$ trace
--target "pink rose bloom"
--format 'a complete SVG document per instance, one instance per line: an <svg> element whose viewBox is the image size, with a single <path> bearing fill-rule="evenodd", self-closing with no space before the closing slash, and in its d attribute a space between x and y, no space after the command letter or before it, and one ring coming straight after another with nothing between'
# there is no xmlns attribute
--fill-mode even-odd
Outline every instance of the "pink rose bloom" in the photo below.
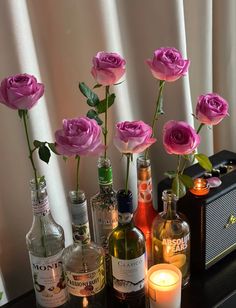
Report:
<svg viewBox="0 0 236 308"><path fill-rule="evenodd" d="M142 152L154 143L156 140L155 138L151 138L152 132L152 128L148 125L146 124L142 121L124 121L126 122L121 122L117 123L116 128L116 133L114 139L114 143L117 148L120 152L125 154L132 153L140 153Z"/></svg>
<svg viewBox="0 0 236 308"><path fill-rule="evenodd" d="M26 74L20 74L12 76L6 78L1 82L0 89L0 102L13 109L24 110L28 110L32 108L36 104L39 99L44 93L44 85L37 82L37 80L34 76Z"/></svg>
<svg viewBox="0 0 236 308"><path fill-rule="evenodd" d="M151 71L154 77L154 78L170 82L175 81L181 77L182 76L187 74L190 63L189 59L188 61L183 59L181 54L177 49L173 48L164 48L164 47L157 49L154 53L153 60L147 59L146 62L150 68Z"/></svg>
<svg viewBox="0 0 236 308"><path fill-rule="evenodd" d="M192 153L197 147L200 143L200 137L196 132L190 125L185 122L181 121L176 121L172 120L167 122L164 126L163 131L163 142L166 152L170 154L184 155Z"/></svg>
<svg viewBox="0 0 236 308"><path fill-rule="evenodd" d="M223 98L219 95L215 93L209 93L211 94L202 95L198 97L196 109L196 116L198 120L202 123L209 125L215 125L219 123L227 114L228 116L228 102Z"/></svg>
<svg viewBox="0 0 236 308"><path fill-rule="evenodd" d="M101 128L94 119L90 119L87 117L79 117L81 118L67 119L63 119L63 128L55 132L56 146L56 150L59 154L67 156L82 155L91 155L100 153L105 147L101 144L101 137L100 139L101 132Z"/></svg>
<svg viewBox="0 0 236 308"><path fill-rule="evenodd" d="M91 72L97 83L106 86L111 85L117 83L124 74L125 72L125 66L126 62L120 55L116 53L98 52L96 56L94 57L93 58L93 66Z"/></svg>

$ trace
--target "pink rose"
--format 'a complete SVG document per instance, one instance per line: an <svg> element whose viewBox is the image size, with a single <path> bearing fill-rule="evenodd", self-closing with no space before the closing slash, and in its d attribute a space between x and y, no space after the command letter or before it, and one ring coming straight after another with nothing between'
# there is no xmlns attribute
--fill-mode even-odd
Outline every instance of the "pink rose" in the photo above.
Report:
<svg viewBox="0 0 236 308"><path fill-rule="evenodd" d="M120 78L124 75L125 71L125 66L126 62L120 55L116 53L98 52L96 56L94 57L93 58L93 66L91 72L97 83L106 86L114 84L118 82Z"/></svg>
<svg viewBox="0 0 236 308"><path fill-rule="evenodd" d="M174 121L172 120L167 122L164 126L163 131L163 142L165 149L167 153L172 154L184 155L192 153L197 147L200 143L200 137L196 132L190 125L185 122L181 121Z"/></svg>
<svg viewBox="0 0 236 308"><path fill-rule="evenodd" d="M39 99L44 93L44 85L37 82L37 80L34 76L26 74L18 74L4 79L1 83L0 90L0 102L13 109L24 110L28 110L32 108L36 104Z"/></svg>
<svg viewBox="0 0 236 308"><path fill-rule="evenodd" d="M169 81L167 82L175 81L188 72L189 64L190 66L190 62L189 60L185 60L183 59L181 54L177 49L173 48L164 48L164 47L157 49L154 53L153 60L147 59L146 62L150 68L151 71L154 77L155 78L160 80Z"/></svg>
<svg viewBox="0 0 236 308"><path fill-rule="evenodd" d="M142 121L124 121L126 122L121 122L117 123L116 128L116 133L114 139L114 143L117 148L120 152L125 154L130 153L140 153L142 152L154 143L156 140L155 138L151 138L152 132L152 128L148 125L146 124Z"/></svg>
<svg viewBox="0 0 236 308"><path fill-rule="evenodd" d="M202 95L198 97L196 109L196 116L200 122L209 125L215 125L219 123L227 114L228 116L228 102L223 98L219 95L215 93L209 93L211 94Z"/></svg>
<svg viewBox="0 0 236 308"><path fill-rule="evenodd" d="M56 146L56 150L59 154L67 156L79 155L79 156L83 155L87 155L98 154L102 151L104 147L101 143L100 134L101 136L101 129L95 120L84 117L69 119L63 119L63 128L55 132Z"/></svg>

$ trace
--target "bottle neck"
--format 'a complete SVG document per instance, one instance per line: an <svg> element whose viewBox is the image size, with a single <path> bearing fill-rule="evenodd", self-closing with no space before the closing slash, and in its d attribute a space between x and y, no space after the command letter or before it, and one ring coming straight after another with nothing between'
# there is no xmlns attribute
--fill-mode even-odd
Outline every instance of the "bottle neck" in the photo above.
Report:
<svg viewBox="0 0 236 308"><path fill-rule="evenodd" d="M36 189L36 186L34 181L33 180L30 182L31 186L31 200L32 204L33 214L35 218L40 218L49 216L51 214L50 212L49 201L46 186L46 182L44 181L38 184L38 189Z"/></svg>
<svg viewBox="0 0 236 308"><path fill-rule="evenodd" d="M178 216L177 213L176 209L177 205L177 201L178 199L175 194L173 194L171 190L165 190L162 195L163 205L163 218L171 220L176 218Z"/></svg>
<svg viewBox="0 0 236 308"><path fill-rule="evenodd" d="M85 195L83 191L79 190L80 191L70 191L69 196L71 208L72 228L73 239L75 243L82 244L80 245L89 244L91 237L90 235L89 224L87 206L87 201L85 197Z"/></svg>
<svg viewBox="0 0 236 308"><path fill-rule="evenodd" d="M133 223L133 214L134 212L132 198L132 194L129 190L127 194L126 195L125 190L119 190L117 193L118 212L118 224L121 225L132 225Z"/></svg>
<svg viewBox="0 0 236 308"><path fill-rule="evenodd" d="M109 158L99 157L98 164L98 178L99 182L100 190L101 193L105 193L110 191L113 189L112 184L113 186L112 169L111 162Z"/></svg>
<svg viewBox="0 0 236 308"><path fill-rule="evenodd" d="M118 224L120 225L124 225L128 226L133 225L133 213L128 213L130 212L124 213L122 213L118 212Z"/></svg>
<svg viewBox="0 0 236 308"><path fill-rule="evenodd" d="M153 202L152 189L152 185L151 168L150 159L146 159L142 156L141 156L137 158L137 167L138 187L138 203L152 204Z"/></svg>

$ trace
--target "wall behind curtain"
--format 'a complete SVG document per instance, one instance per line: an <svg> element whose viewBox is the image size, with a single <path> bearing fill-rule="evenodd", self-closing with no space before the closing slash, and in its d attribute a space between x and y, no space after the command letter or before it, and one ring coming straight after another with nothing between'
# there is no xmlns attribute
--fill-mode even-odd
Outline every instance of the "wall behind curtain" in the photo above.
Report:
<svg viewBox="0 0 236 308"><path fill-rule="evenodd" d="M53 132L60 127L63 118L79 116L86 114L87 106L78 89L79 80L93 86L94 81L90 73L92 57L100 50L119 52L127 60L127 70L125 82L114 88L117 97L116 102L109 112L110 145L109 153L113 163L114 184L115 188L122 188L124 181L123 163L119 154L112 144L113 125L116 121L141 119L149 123L153 114L157 93L157 84L144 61L152 56L154 50L162 46L173 46L180 50L185 57L191 60L189 75L173 83L166 84L164 92L164 103L165 115L159 120L157 134L158 142L153 146L151 152L154 190L158 181L163 178L163 172L168 169L175 168L175 158L167 155L163 149L161 139L162 126L169 119L184 120L194 124L191 114L194 110L198 95L214 91L226 98L230 103L230 117L212 130L204 128L200 150L209 155L223 148L236 151L236 143L233 137L235 129L235 66L235 39L233 32L235 28L236 6L234 0L223 1L187 0L149 0L145 1L109 0L47 0L35 1L1 0L0 5L0 37L1 43L0 66L0 79L13 74L26 72L34 75L45 84L46 89L44 97L30 113L32 138L53 141ZM32 288L30 268L25 243L25 235L29 229L32 221L30 194L28 182L32 175L22 126L16 112L0 105L1 130L0 135L1 149L0 174L0 263L5 294L4 302L13 298ZM49 166L39 161L38 166L46 176L53 215L65 230L67 245L71 242L70 220L66 200L68 190L74 188L75 174L75 166L73 160L66 163L54 156ZM96 175L96 158L82 158L80 172L81 186L86 192L89 199L97 190ZM135 197L136 193L135 172L135 164L133 164L131 186ZM99 95L104 95L100 88Z"/></svg>

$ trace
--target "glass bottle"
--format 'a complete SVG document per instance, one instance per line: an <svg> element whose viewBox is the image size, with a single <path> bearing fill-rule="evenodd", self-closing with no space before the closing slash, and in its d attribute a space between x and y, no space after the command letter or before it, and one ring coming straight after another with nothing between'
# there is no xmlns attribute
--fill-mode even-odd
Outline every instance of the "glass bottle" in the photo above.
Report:
<svg viewBox="0 0 236 308"><path fill-rule="evenodd" d="M110 289L111 303L112 301L111 307L145 308L145 276L147 268L146 267L146 254L145 239L142 231L135 226L133 220L133 213L134 211L132 201L132 193L129 191L127 195L123 189L117 192L118 210L118 225L112 232L109 237L108 244L109 242L109 250L110 264L108 282Z"/></svg>
<svg viewBox="0 0 236 308"><path fill-rule="evenodd" d="M34 179L30 182L31 186L31 195L33 211L33 222L30 230L26 236L26 242L29 253L34 286L36 298L37 307L68 307L67 304L68 297L66 287L65 279L62 266L62 255L64 247L64 232L62 227L54 221L50 211L46 185L45 181L40 182L37 190Z"/></svg>
<svg viewBox="0 0 236 308"><path fill-rule="evenodd" d="M66 248L65 249L63 255L63 261L66 278L67 287L69 294L69 299L70 307L74 307L101 308L105 307L105 264L104 251L102 247L94 243L90 239L90 235L87 208L87 201L85 197L85 193L80 190L78 191L70 191L69 196L71 205L72 225L73 237L74 243Z"/></svg>
<svg viewBox="0 0 236 308"><path fill-rule="evenodd" d="M152 223L158 212L153 207L152 185L151 168L150 159L146 159L145 157L141 156L137 158L137 181L138 201L138 205L136 210L134 214L134 221L136 226L141 229L144 234L146 241L147 257L148 263L148 267L153 266L152 253L152 246L151 231Z"/></svg>
<svg viewBox="0 0 236 308"><path fill-rule="evenodd" d="M91 213L92 215L94 240L97 244L102 245L106 254L108 251L108 236L111 232L118 224L118 213L117 206L116 193L113 188L112 173L112 169L111 162L109 158L100 157L98 161L98 174L100 191L96 195L91 198Z"/></svg>
<svg viewBox="0 0 236 308"><path fill-rule="evenodd" d="M190 276L190 230L189 225L184 215L176 212L176 204L178 199L176 195L170 190L164 190L162 195L163 205L164 210L158 214L153 223L152 228L152 246L153 258L154 264L161 263L170 263L176 266L181 270L182 274L182 286L184 286L188 283Z"/></svg>

